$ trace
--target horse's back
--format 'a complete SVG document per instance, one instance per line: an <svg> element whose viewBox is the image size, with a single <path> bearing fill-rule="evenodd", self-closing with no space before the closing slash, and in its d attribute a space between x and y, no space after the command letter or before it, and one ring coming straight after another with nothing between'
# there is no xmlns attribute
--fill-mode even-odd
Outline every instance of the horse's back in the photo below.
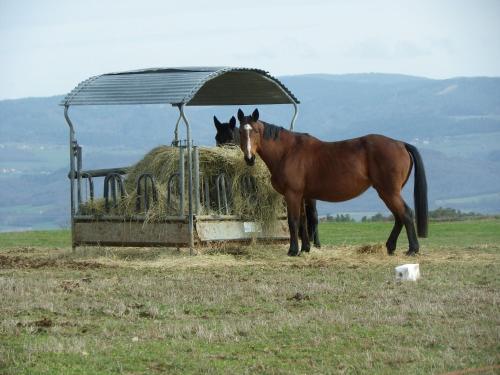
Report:
<svg viewBox="0 0 500 375"><path fill-rule="evenodd" d="M325 142L312 138L304 142L307 150L304 157L305 162L306 180L306 195L314 196L321 200L330 201L343 201L351 199L363 193L370 185L366 160L367 156L367 152L362 139L358 138L334 142Z"/></svg>
<svg viewBox="0 0 500 375"><path fill-rule="evenodd" d="M302 140L308 155L304 156L307 183L310 195L320 195L322 200L337 201L342 201L350 199L361 194L371 186L383 188L387 190L394 189L400 189L407 179L411 166L411 160L405 148L404 143L382 135L372 134L360 137L336 142L323 142L314 138ZM331 186L327 191L323 186Z"/></svg>

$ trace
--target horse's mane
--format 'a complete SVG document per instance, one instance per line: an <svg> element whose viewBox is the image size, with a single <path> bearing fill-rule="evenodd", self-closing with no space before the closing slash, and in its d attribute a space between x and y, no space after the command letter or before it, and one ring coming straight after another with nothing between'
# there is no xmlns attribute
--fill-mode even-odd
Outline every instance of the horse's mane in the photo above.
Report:
<svg viewBox="0 0 500 375"><path fill-rule="evenodd" d="M263 123L264 127L264 131L263 135L264 139L268 139L277 140L281 131L285 131L287 130L282 127L267 123L263 121L260 121ZM308 133L307 133L292 132L292 134L311 137Z"/></svg>
<svg viewBox="0 0 500 375"><path fill-rule="evenodd" d="M261 121L263 123L264 127L264 134L263 132L264 139L268 139L277 140L281 131L285 129L282 127L271 124Z"/></svg>

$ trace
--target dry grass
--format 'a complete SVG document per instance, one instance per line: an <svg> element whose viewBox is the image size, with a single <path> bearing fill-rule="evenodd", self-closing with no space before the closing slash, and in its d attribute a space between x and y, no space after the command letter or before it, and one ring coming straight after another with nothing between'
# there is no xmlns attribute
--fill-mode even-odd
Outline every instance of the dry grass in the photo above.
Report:
<svg viewBox="0 0 500 375"><path fill-rule="evenodd" d="M379 254L381 255L386 254L386 249L384 245L382 244L370 244L366 245L362 245L357 248L357 253L362 254Z"/></svg>
<svg viewBox="0 0 500 375"><path fill-rule="evenodd" d="M74 252L66 248L10 247L1 251L0 274L0 372L8 374L55 373L327 373L438 373L497 365L499 361L500 323L498 312L500 302L498 268L500 261L500 245L494 241L477 245L463 241L463 246L425 246L422 254L410 261L420 263L422 278L417 282L395 283L393 267L409 261L400 247L394 257L379 251L365 251L380 248L378 244L328 246L297 258L286 257L287 245L218 246L191 257L186 250L159 248L81 248Z"/></svg>
<svg viewBox="0 0 500 375"><path fill-rule="evenodd" d="M51 268L63 267L77 269L117 268L183 270L206 268L219 268L256 266L269 268L280 267L303 268L316 268L342 265L352 268L374 265L398 265L410 261L425 264L453 263L492 264L498 261L498 255L493 252L496 246L483 244L479 247L486 252L477 252L475 247L469 247L470 251L457 251L453 248L443 248L438 251L425 252L414 258L408 258L402 250L392 256L388 256L382 244L323 246L321 250L313 248L310 252L296 258L285 257L289 245L244 245L219 243L214 247L200 248L194 256L190 254L188 249L148 247L136 248L108 247L79 247L75 252L65 248L54 249L30 248L22 247L9 249L0 254L0 268Z"/></svg>

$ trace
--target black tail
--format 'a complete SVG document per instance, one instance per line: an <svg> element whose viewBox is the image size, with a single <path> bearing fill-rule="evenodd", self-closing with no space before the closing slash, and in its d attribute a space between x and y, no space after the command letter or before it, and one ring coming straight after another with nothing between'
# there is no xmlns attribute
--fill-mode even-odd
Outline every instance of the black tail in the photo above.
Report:
<svg viewBox="0 0 500 375"><path fill-rule="evenodd" d="M422 159L419 152L415 146L405 143L405 147L410 154L413 160L415 170L414 187L414 200L417 229L417 233L419 237L428 237L428 211L427 188L427 184L424 166Z"/></svg>

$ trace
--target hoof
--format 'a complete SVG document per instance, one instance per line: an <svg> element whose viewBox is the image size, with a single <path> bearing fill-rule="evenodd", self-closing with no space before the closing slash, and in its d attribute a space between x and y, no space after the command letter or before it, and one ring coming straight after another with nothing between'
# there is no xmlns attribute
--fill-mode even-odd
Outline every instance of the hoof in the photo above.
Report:
<svg viewBox="0 0 500 375"><path fill-rule="evenodd" d="M314 247L319 248L321 248L321 244L319 242L315 242L314 245Z"/></svg>
<svg viewBox="0 0 500 375"><path fill-rule="evenodd" d="M394 244L390 243L386 243L387 254L390 256L394 255L396 248L396 246Z"/></svg>
<svg viewBox="0 0 500 375"><path fill-rule="evenodd" d="M310 252L310 246L305 246L307 247L303 247L301 248L301 252Z"/></svg>
<svg viewBox="0 0 500 375"><path fill-rule="evenodd" d="M296 250L294 250L290 249L287 254L289 256L298 256L300 255L300 251Z"/></svg>
<svg viewBox="0 0 500 375"><path fill-rule="evenodd" d="M409 250L404 254L407 256L416 256L418 254L418 250Z"/></svg>

